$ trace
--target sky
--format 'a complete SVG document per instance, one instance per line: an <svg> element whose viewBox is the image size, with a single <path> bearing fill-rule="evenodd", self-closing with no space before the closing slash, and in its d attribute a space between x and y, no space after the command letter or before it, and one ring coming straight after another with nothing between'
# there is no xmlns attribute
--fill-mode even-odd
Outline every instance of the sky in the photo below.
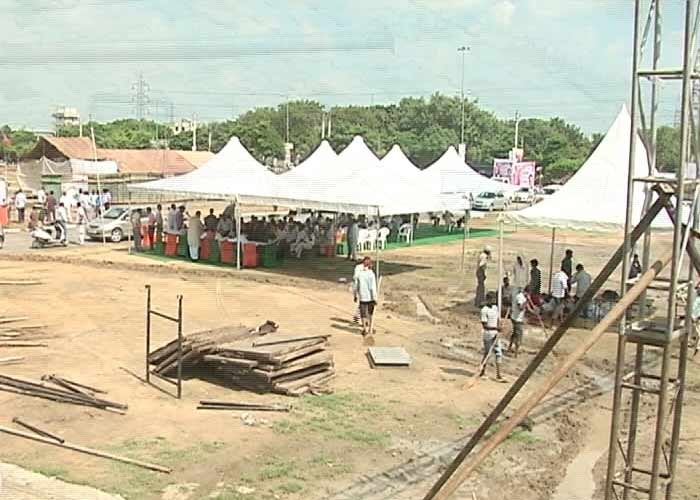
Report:
<svg viewBox="0 0 700 500"><path fill-rule="evenodd" d="M83 118L102 121L136 116L134 83L142 76L147 85L146 117L162 120L195 116L201 121L229 119L259 105L274 106L287 99L315 99L328 106L349 104L364 105L396 102L403 96L459 95L464 75L464 94L500 117L562 117L589 133L606 130L630 95L633 0L194 0L183 2L168 0L0 0L0 124L44 130L52 128L51 112L58 106L78 107ZM677 66L681 58L682 2L665 2L662 65ZM678 84L668 83L662 87L661 120L672 123L678 100Z"/></svg>

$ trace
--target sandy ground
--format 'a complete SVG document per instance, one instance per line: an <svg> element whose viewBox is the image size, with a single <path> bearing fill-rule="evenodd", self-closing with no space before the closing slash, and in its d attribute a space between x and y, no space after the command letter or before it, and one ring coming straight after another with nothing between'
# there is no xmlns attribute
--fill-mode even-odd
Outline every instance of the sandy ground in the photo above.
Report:
<svg viewBox="0 0 700 500"><path fill-rule="evenodd" d="M351 266L342 259L316 259L290 262L282 269L243 271L129 255L123 245L26 251L27 235L10 235L0 260L3 276L41 278L43 286L0 289L5 315L25 315L47 326L35 335L45 338L49 348L0 350L0 355L25 355L24 364L0 368L0 373L36 379L49 372L107 389L109 398L130 405L125 416L0 392L0 422L7 426L15 415L59 433L71 442L172 466L172 475L159 474L1 435L0 460L47 475L134 499L259 498L322 499L353 491L363 477L368 485L376 475L435 454L467 437L509 386L485 379L465 391L477 363L481 335L471 303L475 256L484 244L497 245L495 238L467 241L465 270L460 268L461 243L417 247L385 252L382 264L382 299L377 319L377 345L406 347L414 361L409 369L370 369L357 329L349 321L354 310L347 286L337 279L351 275ZM253 425L244 424L240 414L196 411L197 400L214 399L273 402L287 399L278 396L252 394L194 378L186 381L182 401L131 376L144 373L144 284L152 284L155 308L174 313L176 294L184 294L185 332L241 323L254 326L272 318L286 331L304 334L330 333L338 374L332 395L294 399L292 414L253 414ZM616 340L612 333L604 338L561 386L537 418L532 432L521 430L493 455L462 491L459 498L511 498L564 500L566 489L598 491L607 425L611 395L597 389L569 401L566 394L612 374ZM692 361L676 498L699 498L692 484L692 458L699 450L697 418L699 413L697 361ZM563 233L558 244L556 261L567 247L595 274L618 241L615 237ZM520 230L506 236L505 262L512 262L516 250L540 259L546 278L550 233ZM355 498L421 498L441 468L429 474L393 478L384 493L375 489ZM524 356L506 359L505 372L512 381L544 340L540 327L527 329ZM586 330L572 330L557 349L558 356L545 362L534 383L586 335ZM171 340L175 333L171 324L155 323L154 344ZM418 319L417 296L439 324ZM495 286L495 272L490 272L490 285Z"/></svg>

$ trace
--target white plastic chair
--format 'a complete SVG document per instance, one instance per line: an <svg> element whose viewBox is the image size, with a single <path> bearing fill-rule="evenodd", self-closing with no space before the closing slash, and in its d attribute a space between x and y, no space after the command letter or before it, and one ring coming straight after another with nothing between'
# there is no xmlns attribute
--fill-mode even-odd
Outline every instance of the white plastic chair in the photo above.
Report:
<svg viewBox="0 0 700 500"><path fill-rule="evenodd" d="M388 235L390 234L390 229L386 227L383 227L379 229L377 237L376 244L381 250L385 249L387 242Z"/></svg>
<svg viewBox="0 0 700 500"><path fill-rule="evenodd" d="M359 229L358 236L357 246L357 250L360 251L364 250L366 244L368 240L369 232L367 229Z"/></svg>
<svg viewBox="0 0 700 500"><path fill-rule="evenodd" d="M374 250L377 240L378 235L378 231L375 229L369 229L368 232L366 243L366 249L370 250Z"/></svg>
<svg viewBox="0 0 700 500"><path fill-rule="evenodd" d="M411 240L412 236L412 227L410 223L405 223L399 228L398 235L398 241L404 241L408 244Z"/></svg>

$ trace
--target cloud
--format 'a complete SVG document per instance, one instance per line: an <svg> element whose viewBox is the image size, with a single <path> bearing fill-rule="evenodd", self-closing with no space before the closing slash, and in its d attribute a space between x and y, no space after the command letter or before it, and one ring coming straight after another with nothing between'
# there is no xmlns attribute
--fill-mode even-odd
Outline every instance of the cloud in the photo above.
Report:
<svg viewBox="0 0 700 500"><path fill-rule="evenodd" d="M492 6L491 11L493 17L496 23L504 27L508 27L511 26L516 8L513 2L509 0L500 0Z"/></svg>

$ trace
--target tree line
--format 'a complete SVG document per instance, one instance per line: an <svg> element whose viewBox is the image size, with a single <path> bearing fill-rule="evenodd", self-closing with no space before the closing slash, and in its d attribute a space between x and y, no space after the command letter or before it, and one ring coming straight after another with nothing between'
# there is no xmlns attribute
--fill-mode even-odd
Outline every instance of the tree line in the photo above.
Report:
<svg viewBox="0 0 700 500"><path fill-rule="evenodd" d="M198 149L207 150L211 136L211 151L218 152L234 134L240 137L241 141L258 160L267 163L284 157L284 144L288 138L294 145L294 157L298 162L308 156L320 142L322 127L327 131L330 120L330 143L337 151L347 146L355 135L361 135L378 156L382 156L396 143L400 144L411 160L421 168L430 164L450 146L460 143L461 127L461 103L459 98L436 94L428 98L405 97L395 104L363 106L339 106L325 107L318 102L309 100L292 101L275 107L258 107L230 120L197 124ZM519 121L519 143L525 150L525 158L534 161L543 168L544 180L548 182L568 177L575 172L602 138L601 134L585 135L577 126L559 118L544 119L530 118ZM480 107L477 100L465 100L464 140L467 145L467 162L478 165L490 165L493 159L506 157L514 142L515 121L498 118L492 113ZM83 132L88 134L91 126L94 130L98 148L152 148L156 140L172 149L192 149L193 132L173 133L168 125L150 120L121 119L106 123L95 122L84 125ZM0 128L0 157L9 160L19 157L33 146L36 139L32 133L5 127ZM658 134L658 162L661 167L677 165L678 129L671 127L660 127ZM67 126L58 131L59 136L79 136L78 126Z"/></svg>

